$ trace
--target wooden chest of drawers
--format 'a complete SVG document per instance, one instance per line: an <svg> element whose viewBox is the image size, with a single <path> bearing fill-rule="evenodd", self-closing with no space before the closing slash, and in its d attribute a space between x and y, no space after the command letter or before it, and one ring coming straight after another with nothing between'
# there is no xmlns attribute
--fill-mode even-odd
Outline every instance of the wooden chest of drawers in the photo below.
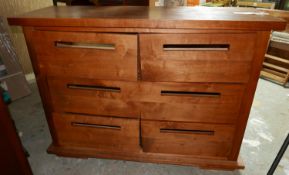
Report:
<svg viewBox="0 0 289 175"><path fill-rule="evenodd" d="M242 15L249 9L235 8L166 8L130 7L51 7L9 19L10 24L23 26L25 36L33 64L53 141L48 151L63 156L108 158L150 162L192 165L209 168L235 169L244 167L238 158L240 148L269 36L271 29L283 29L286 25L282 20L263 15ZM249 8L254 14L259 11Z"/></svg>

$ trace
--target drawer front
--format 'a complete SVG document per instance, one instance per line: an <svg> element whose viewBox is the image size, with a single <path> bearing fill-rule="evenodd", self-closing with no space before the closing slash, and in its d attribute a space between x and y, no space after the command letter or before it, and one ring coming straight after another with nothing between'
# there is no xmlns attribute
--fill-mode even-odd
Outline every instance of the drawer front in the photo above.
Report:
<svg viewBox="0 0 289 175"><path fill-rule="evenodd" d="M234 126L228 125L199 124L195 123L164 122L146 121L141 121L142 140L142 144L144 152L163 153L177 154L188 155L193 155L198 156L226 158L230 153L232 146L233 137L234 131Z"/></svg>
<svg viewBox="0 0 289 175"><path fill-rule="evenodd" d="M238 117L240 108L240 104L244 91L244 84L232 84L210 83L158 83L160 82L150 83L147 82L142 84L140 92L144 95L138 99L142 99L142 109L141 118L144 119L171 121L205 122L214 123L234 123Z"/></svg>
<svg viewBox="0 0 289 175"><path fill-rule="evenodd" d="M137 93L136 84L133 82L109 81L98 80L88 79L78 79L58 78L48 77L48 84L51 96L52 103L54 111L61 112L65 112L87 114L110 116L114 116L135 118L139 118L140 114L140 111L137 105L131 100L134 98L134 94Z"/></svg>
<svg viewBox="0 0 289 175"><path fill-rule="evenodd" d="M139 120L135 119L129 119L100 117L96 116L75 115L54 113L53 117L53 121L55 126L56 131L56 135L60 146L83 147L90 147L104 149L108 150L123 151L139 151Z"/></svg>
<svg viewBox="0 0 289 175"><path fill-rule="evenodd" d="M137 35L123 34L86 33L76 32L55 32L35 31L33 34L33 46L41 69L49 75L54 76L78 77L85 78L106 79L113 80L137 80Z"/></svg>
<svg viewBox="0 0 289 175"><path fill-rule="evenodd" d="M152 81L165 81L188 82L247 82L249 78L251 67L251 63L254 54L255 40L256 37L254 33L248 33L244 34L140 34L141 73L143 80Z"/></svg>

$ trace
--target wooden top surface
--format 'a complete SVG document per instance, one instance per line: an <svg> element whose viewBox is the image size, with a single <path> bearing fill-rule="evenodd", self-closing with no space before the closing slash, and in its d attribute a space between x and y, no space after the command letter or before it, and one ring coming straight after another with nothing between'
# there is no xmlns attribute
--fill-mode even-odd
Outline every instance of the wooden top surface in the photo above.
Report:
<svg viewBox="0 0 289 175"><path fill-rule="evenodd" d="M260 12L259 10L248 8L212 7L174 7L170 8L158 7L147 7L125 6L95 7L97 6L63 6L61 7L50 7L30 12L20 16L8 18L10 25L32 26L75 27L103 27L148 28L160 28L164 29L168 28L181 29L210 29L247 30L283 30L286 24L283 20L268 15L252 14L240 14L240 12L244 13L251 12Z"/></svg>

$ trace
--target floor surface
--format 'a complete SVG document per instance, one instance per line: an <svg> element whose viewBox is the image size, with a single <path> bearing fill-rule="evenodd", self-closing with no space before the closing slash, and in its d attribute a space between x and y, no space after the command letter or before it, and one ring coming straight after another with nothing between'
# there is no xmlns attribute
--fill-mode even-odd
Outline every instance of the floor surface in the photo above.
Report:
<svg viewBox="0 0 289 175"><path fill-rule="evenodd" d="M22 142L30 154L29 161L31 165L34 175L265 175L268 170L278 151L289 131L289 90L280 86L264 80L260 80L258 85L245 136L243 142L240 154L244 161L246 166L245 170L227 171L203 170L194 167L133 162L127 161L109 160L92 158L88 159L65 158L47 154L46 150L50 143L51 139L45 118L41 102L36 85L32 83L33 94L29 96L13 102L10 106L10 110L20 133ZM289 175L289 147L284 156L274 175Z"/></svg>

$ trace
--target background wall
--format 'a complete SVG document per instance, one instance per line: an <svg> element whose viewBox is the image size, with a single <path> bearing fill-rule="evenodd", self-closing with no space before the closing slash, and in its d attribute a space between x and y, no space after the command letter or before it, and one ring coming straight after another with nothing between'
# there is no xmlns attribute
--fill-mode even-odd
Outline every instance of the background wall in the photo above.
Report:
<svg viewBox="0 0 289 175"><path fill-rule="evenodd" d="M0 16L8 17L17 15L30 11L45 7L52 6L52 0L0 0ZM33 72L28 52L23 33L21 27L10 26L11 32L11 37L17 52L19 59L20 63L22 66L25 74L31 73Z"/></svg>

